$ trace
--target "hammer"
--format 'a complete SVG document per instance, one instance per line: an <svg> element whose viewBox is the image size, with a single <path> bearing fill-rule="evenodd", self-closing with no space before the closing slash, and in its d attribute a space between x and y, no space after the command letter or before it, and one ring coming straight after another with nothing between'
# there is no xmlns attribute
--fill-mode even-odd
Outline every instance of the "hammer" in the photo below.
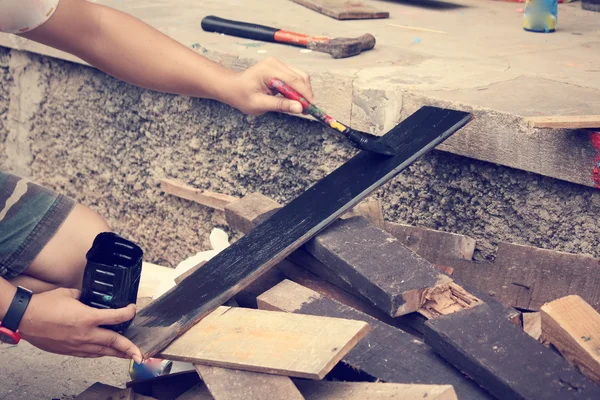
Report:
<svg viewBox="0 0 600 400"><path fill-rule="evenodd" d="M376 41L374 36L370 34L365 34L356 38L331 38L320 36L314 36L288 31L267 26L225 19L214 16L207 16L202 20L201 25L204 31L215 32L250 39L278 43L283 43L305 47L312 50L328 53L334 58L344 58L357 55L364 51L371 49L375 46Z"/></svg>

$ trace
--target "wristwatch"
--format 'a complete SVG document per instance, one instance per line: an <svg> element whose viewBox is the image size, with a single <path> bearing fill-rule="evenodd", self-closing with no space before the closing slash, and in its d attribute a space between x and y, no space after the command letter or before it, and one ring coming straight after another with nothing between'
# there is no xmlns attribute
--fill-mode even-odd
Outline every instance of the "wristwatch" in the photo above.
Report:
<svg viewBox="0 0 600 400"><path fill-rule="evenodd" d="M4 318L0 323L0 342L11 344L16 344L20 341L21 337L18 331L18 328L32 296L32 292L29 290L19 286L8 310Z"/></svg>

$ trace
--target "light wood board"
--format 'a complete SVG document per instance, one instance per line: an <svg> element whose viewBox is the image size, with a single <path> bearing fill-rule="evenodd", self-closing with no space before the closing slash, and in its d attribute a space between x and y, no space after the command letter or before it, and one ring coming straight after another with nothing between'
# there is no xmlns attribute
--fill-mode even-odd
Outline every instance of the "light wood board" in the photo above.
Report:
<svg viewBox="0 0 600 400"><path fill-rule="evenodd" d="M571 129L594 128L600 128L600 115L581 115L577 116L538 116L526 118L529 126L539 128L558 128Z"/></svg>
<svg viewBox="0 0 600 400"><path fill-rule="evenodd" d="M576 295L571 295L548 303L541 307L542 338L556 347L566 359L579 368L588 378L600 383L600 314L580 297Z"/></svg>
<svg viewBox="0 0 600 400"><path fill-rule="evenodd" d="M456 393L451 385L400 384L394 383L350 382L318 381L303 381L295 380L296 384L304 396L306 400L324 400L326 399L337 400L413 400L418 399L429 400L457 400Z"/></svg>
<svg viewBox="0 0 600 400"><path fill-rule="evenodd" d="M286 313L221 306L194 326L160 353L160 357L172 360L189 362L199 364L312 379L322 379L344 355L354 347L370 330L366 322L343 319L290 314Z"/></svg>

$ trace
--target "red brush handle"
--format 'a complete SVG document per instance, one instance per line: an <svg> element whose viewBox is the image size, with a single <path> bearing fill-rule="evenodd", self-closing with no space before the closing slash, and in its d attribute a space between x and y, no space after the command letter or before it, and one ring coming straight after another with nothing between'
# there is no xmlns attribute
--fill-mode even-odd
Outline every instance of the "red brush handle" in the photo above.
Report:
<svg viewBox="0 0 600 400"><path fill-rule="evenodd" d="M300 102L305 112L311 105L306 98L296 91L291 87L279 79L277 78L272 78L270 81L269 86L273 89L277 90L280 93L285 97L292 100Z"/></svg>

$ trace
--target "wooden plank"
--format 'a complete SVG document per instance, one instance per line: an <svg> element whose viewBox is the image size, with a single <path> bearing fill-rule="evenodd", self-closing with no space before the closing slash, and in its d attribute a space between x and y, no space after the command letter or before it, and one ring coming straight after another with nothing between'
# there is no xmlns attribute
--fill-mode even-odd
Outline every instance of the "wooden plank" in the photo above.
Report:
<svg viewBox="0 0 600 400"><path fill-rule="evenodd" d="M339 20L358 19L374 19L389 18L389 12L379 10L360 1L338 0L291 0L294 2L304 6L320 13Z"/></svg>
<svg viewBox="0 0 600 400"><path fill-rule="evenodd" d="M225 206L236 199L236 197L224 194L217 193L193 188L177 180L162 178L160 182L161 189L166 193L202 204L206 205L212 208L223 211Z"/></svg>
<svg viewBox="0 0 600 400"><path fill-rule="evenodd" d="M523 324L523 331L536 340L540 340L542 334L541 319L541 314L538 312L527 312L522 314Z"/></svg>
<svg viewBox="0 0 600 400"><path fill-rule="evenodd" d="M403 315L419 310L427 299L426 292L447 286L452 280L433 267L430 263L402 245L390 234L376 227L361 217L353 217L349 219L337 221L305 245L306 250L337 274L356 291L392 317Z"/></svg>
<svg viewBox="0 0 600 400"><path fill-rule="evenodd" d="M358 382L304 381L296 380L294 381L304 396L306 400L322 400L326 399L337 400L384 400L388 399L399 400L412 400L416 399L439 400L458 400L456 394L452 385L429 385L409 384Z"/></svg>
<svg viewBox="0 0 600 400"><path fill-rule="evenodd" d="M533 400L550 399L562 400L573 399L600 399L600 387L586 378L569 365L567 361L551 350L546 348L521 330L506 320L503 316L484 304L469 310L427 321L425 325L425 343L435 349L439 354L458 368L495 396L502 399L529 399Z"/></svg>
<svg viewBox="0 0 600 400"><path fill-rule="evenodd" d="M543 304L573 294L579 295L597 311L600 311L600 260L592 257L572 254L526 246L504 243L500 242L495 263L485 263L453 262L454 271L453 278L470 284L482 291L491 295L506 306L527 310L538 311Z"/></svg>
<svg viewBox="0 0 600 400"><path fill-rule="evenodd" d="M471 260L475 251L476 240L467 236L425 228L389 222L386 222L385 229L387 231L399 240L402 244L415 252L433 264L440 264L445 265L449 260L458 259Z"/></svg>
<svg viewBox="0 0 600 400"><path fill-rule="evenodd" d="M161 358L198 364L312 379L322 379L340 359L368 333L369 327L365 322L344 319L302 315L221 306L203 319L160 353Z"/></svg>
<svg viewBox="0 0 600 400"><path fill-rule="evenodd" d="M486 399L491 398L471 380L467 379L458 371L440 358L418 338L394 327L377 320L369 316L288 280L284 281L258 297L259 308L309 315L318 315L367 321L371 328L370 333L341 360L345 364L384 382L422 384L445 384L452 385L460 399Z"/></svg>
<svg viewBox="0 0 600 400"><path fill-rule="evenodd" d="M388 157L373 153L362 151L259 225L249 233L210 260L206 265L136 314L135 319L125 335L140 348L144 358L151 357L221 304L233 296L324 228L379 187L395 176L467 123L472 116L468 113L431 107L423 107L378 140L397 150L397 155Z"/></svg>
<svg viewBox="0 0 600 400"><path fill-rule="evenodd" d="M215 400L272 400L276 399L295 400L304 400L303 396L289 377L238 370L200 365L196 365L196 369Z"/></svg>
<svg viewBox="0 0 600 400"><path fill-rule="evenodd" d="M541 309L542 334L545 341L551 343L570 362L579 368L583 374L600 384L600 314L580 297L575 295L571 295L546 304Z"/></svg>
<svg viewBox="0 0 600 400"><path fill-rule="evenodd" d="M530 127L541 128L559 128L572 129L595 128L600 128L600 115L579 115L577 116L541 116L527 117L526 120Z"/></svg>

